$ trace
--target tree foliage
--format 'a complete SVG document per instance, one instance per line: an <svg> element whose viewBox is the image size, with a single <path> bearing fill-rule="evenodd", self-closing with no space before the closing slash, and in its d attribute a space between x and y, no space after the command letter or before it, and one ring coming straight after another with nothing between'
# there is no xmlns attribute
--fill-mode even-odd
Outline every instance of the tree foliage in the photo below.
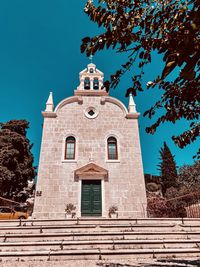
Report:
<svg viewBox="0 0 200 267"><path fill-rule="evenodd" d="M167 204L166 199L165 199L162 197L153 193L148 192L147 195L147 209L148 217L170 217L171 213L168 205Z"/></svg>
<svg viewBox="0 0 200 267"><path fill-rule="evenodd" d="M168 200L169 199L186 196L188 195L195 195L195 200L197 196L197 198L200 199L200 161L197 161L193 163L195 164L190 165L186 165L186 164L179 168L178 173L178 178L176 183L176 187L171 187L167 189L165 196ZM194 201L194 196L192 197ZM196 199L195 202L193 203L196 203Z"/></svg>
<svg viewBox="0 0 200 267"><path fill-rule="evenodd" d="M189 191L187 192L195 192L200 189L200 161L196 161L193 165L183 165L183 166L179 168L179 176L178 180L179 188L186 188L184 189Z"/></svg>
<svg viewBox="0 0 200 267"><path fill-rule="evenodd" d="M25 120L12 120L6 123L0 123L0 195L7 198L13 198L28 185L28 180L32 180L36 175L35 167L33 167L33 156L31 151L32 146L26 136L27 130L29 127L29 123Z"/></svg>
<svg viewBox="0 0 200 267"><path fill-rule="evenodd" d="M161 123L168 122L174 123L181 119L187 120L190 124L188 129L178 136L172 137L176 144L181 148L196 140L200 133L200 125L199 121L200 115L200 22L200 4L199 0L178 1L173 0L99 0L96 6L92 0L88 0L85 11L91 20L103 28L102 33L93 37L86 37L82 40L81 51L86 53L88 56L97 52L103 49L115 49L117 53L127 53L127 61L104 84L107 90L114 88L118 85L122 76L134 66L134 71L138 70L138 73L132 75L132 84L127 90L127 96L131 91L135 96L138 91L143 91L142 84L142 80L145 65L151 63L153 50L162 55L165 66L160 74L156 77L152 77L152 81L147 82L147 88L158 88L164 90L161 99L145 112L143 116L147 116L151 119L157 111L162 109L161 115L157 119L151 126L146 128L147 132L153 134ZM174 80L168 81L168 75L175 69L180 70ZM196 155L200 158L200 149Z"/></svg>
<svg viewBox="0 0 200 267"><path fill-rule="evenodd" d="M166 143L167 142L164 142L164 146L160 151L161 161L159 165L162 188L162 190L164 196L168 188L173 187L177 187L177 183L178 177L175 160L174 161L174 156L172 155L170 150Z"/></svg>
<svg viewBox="0 0 200 267"><path fill-rule="evenodd" d="M180 214L181 209L182 210L181 214L185 216L186 216L186 207L191 207L191 205L195 204L199 204L200 196L200 161L196 161L194 164L190 165L185 165L179 168L178 175L177 185L176 188L172 187L167 189L166 194L165 192L165 197L167 201L177 213L178 214ZM195 211L196 213L199 208L199 206L197 206L195 210L194 208L193 214ZM183 211L185 211L185 215L184 213Z"/></svg>
<svg viewBox="0 0 200 267"><path fill-rule="evenodd" d="M182 217L186 217L185 202L181 201L183 200L173 201L169 201L165 198L161 196L151 192L148 192L147 195L147 207L148 217L160 217L169 218Z"/></svg>
<svg viewBox="0 0 200 267"><path fill-rule="evenodd" d="M147 200L148 206L147 204L148 215L151 217L186 217L187 215L186 209L192 209L192 205L197 205L192 212L194 216L197 212L199 214L200 187L200 186L200 161L196 161L193 165L184 165L180 167L178 173L178 177L175 184L169 183L166 188L164 198L158 194L147 189Z"/></svg>

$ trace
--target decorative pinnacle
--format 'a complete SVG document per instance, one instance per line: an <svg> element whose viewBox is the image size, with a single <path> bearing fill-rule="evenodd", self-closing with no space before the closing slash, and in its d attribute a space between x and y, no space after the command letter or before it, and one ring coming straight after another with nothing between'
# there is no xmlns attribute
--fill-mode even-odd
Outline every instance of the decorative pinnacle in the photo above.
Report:
<svg viewBox="0 0 200 267"><path fill-rule="evenodd" d="M132 93L130 93L129 96L129 104L128 109L129 113L137 113L136 109L136 105L133 98Z"/></svg>
<svg viewBox="0 0 200 267"><path fill-rule="evenodd" d="M49 112L53 112L54 107L53 98L53 94L54 93L50 92L48 99L46 103L46 110L44 111Z"/></svg>

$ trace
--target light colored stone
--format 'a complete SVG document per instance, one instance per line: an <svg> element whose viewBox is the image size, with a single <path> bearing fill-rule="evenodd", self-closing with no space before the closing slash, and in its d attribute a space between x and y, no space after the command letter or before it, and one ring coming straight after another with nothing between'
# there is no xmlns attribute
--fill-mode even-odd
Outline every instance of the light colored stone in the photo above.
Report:
<svg viewBox="0 0 200 267"><path fill-rule="evenodd" d="M105 90L101 88L103 81L103 73L96 69L94 64L89 64L87 68L80 73L80 84L75 92L75 96L70 97L61 101L54 110L47 110L43 113L44 119L42 140L40 156L36 194L33 218L50 218L58 216L64 219L65 213L65 204L72 203L77 207L76 212L76 216L81 216L81 192L82 180L87 179L97 179L101 180L102 188L102 216L107 217L110 206L116 205L122 217L123 216L146 217L146 197L140 143L138 125L138 118L139 114L130 105L134 104L133 99L131 99L128 111L124 104L115 98L108 96ZM65 160L65 141L68 136L74 136L76 139L76 153L75 160ZM107 155L107 138L113 136L117 139L118 151L118 160L108 160ZM76 171L83 167L87 168L91 162L99 167L93 171L94 175L92 175L91 170L82 177L76 179L75 175ZM84 90L84 78L89 76L91 83L96 76L99 80L99 90L94 90L93 86L90 90ZM89 107L97 114L94 118L86 116ZM101 170L105 170L108 174L107 178L101 174ZM89 73L89 68L94 68L94 73Z"/></svg>
<svg viewBox="0 0 200 267"><path fill-rule="evenodd" d="M128 109L129 113L137 113L136 109L136 105L133 98L132 94L130 94L129 97L129 104Z"/></svg>
<svg viewBox="0 0 200 267"><path fill-rule="evenodd" d="M44 111L49 112L53 112L54 107L53 100L53 94L51 91L48 99L46 103L46 110Z"/></svg>

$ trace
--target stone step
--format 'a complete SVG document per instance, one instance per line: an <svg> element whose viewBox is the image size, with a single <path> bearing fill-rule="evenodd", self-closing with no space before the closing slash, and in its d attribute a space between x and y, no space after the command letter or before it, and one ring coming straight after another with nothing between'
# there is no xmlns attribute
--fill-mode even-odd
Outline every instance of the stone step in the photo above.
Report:
<svg viewBox="0 0 200 267"><path fill-rule="evenodd" d="M161 249L118 249L114 250L104 249L85 249L69 250L71 249L65 250L53 250L47 251L49 250L31 251L19 251L0 252L0 257L1 261L9 259L11 260L16 258L20 261L22 259L27 261L38 259L51 261L52 260L67 260L82 259L87 260L91 259L100 260L112 259L136 258L140 257L145 258L153 258L174 257L172 258L179 257L200 257L200 248L163 248Z"/></svg>
<svg viewBox="0 0 200 267"><path fill-rule="evenodd" d="M160 240L177 239L175 240L182 239L200 239L200 232L192 231L187 232L183 231L167 231L169 232L162 231L158 232L140 231L95 231L75 232L71 231L70 233L63 232L59 233L46 233L42 231L42 232L36 234L30 233L24 233L23 235L19 233L8 233L0 234L0 242L26 242L27 240L32 241L40 241L73 240L94 240L117 239L133 239L138 240L136 239L156 240L156 239Z"/></svg>
<svg viewBox="0 0 200 267"><path fill-rule="evenodd" d="M97 249L101 248L102 249L146 249L151 248L151 249L155 248L159 249L166 248L200 248L200 239L188 240L175 240L171 239L167 240L134 240L128 239L130 240L104 240L70 241L61 240L59 241L51 241L29 242L31 241L23 242L8 242L0 243L0 251L25 251L30 250L34 251L39 250L52 250L75 249L93 249L93 248Z"/></svg>
<svg viewBox="0 0 200 267"><path fill-rule="evenodd" d="M28 225L45 225L46 223L54 225L55 224L63 225L70 224L75 224L78 220L79 224L96 224L94 225L103 224L112 224L116 222L118 223L116 224L124 224L128 223L137 224L153 224L155 225L164 223L165 224L184 224L189 226L191 225L195 225L199 226L200 224L200 218L108 218L102 218L80 217L82 218L64 219L43 219L37 220L35 219L21 220L22 223L26 223ZM19 224L19 220L0 220L0 227L3 226L18 226Z"/></svg>
<svg viewBox="0 0 200 267"><path fill-rule="evenodd" d="M55 267L61 267L59 266L66 267L83 266L92 267L96 266L107 267L122 267L122 266L126 267L130 266L131 267L183 267L194 267L198 266L200 260L196 257L190 258L188 258L184 260L178 258L174 259L173 258L165 259L152 259L150 258L144 259L138 258L140 259L119 259L111 260L113 259L107 260L86 260L88 261L82 260L63 260L59 259L59 261L57 260L52 260L48 261L44 260L37 260L31 261L30 265L28 265L29 266L34 267L38 267L38 265L42 266ZM8 260L3 262L2 265L0 262L0 267L25 267L30 263L26 261L25 262L23 258L22 261L14 259L12 261Z"/></svg>
<svg viewBox="0 0 200 267"><path fill-rule="evenodd" d="M200 229L198 223L200 221L176 219L170 220L146 220L134 219L130 220L90 218L80 218L82 219L58 220L16 220L6 224L6 222L0 222L0 260L23 260L27 261L34 260L54 260L56 261L72 259L79 260L90 259L94 260L103 259L139 258L182 257L186 255L192 257L200 257Z"/></svg>
<svg viewBox="0 0 200 267"><path fill-rule="evenodd" d="M19 233L23 234L27 232L29 233L48 232L71 232L72 230L76 230L80 232L83 231L90 229L93 231L98 231L102 228L102 231L114 231L112 230L121 231L147 231L154 232L162 230L163 231L172 231L175 229L180 230L184 228L183 226L178 225L174 224L164 225L165 224L161 225L153 226L155 225L137 224L115 224L109 225L111 224L99 225L88 225L90 224L82 225L78 224L60 225L45 225L31 226L24 224L23 225L15 227L16 226L4 226L0 227L0 234L3 233L7 232L12 233ZM187 228L188 231L191 228Z"/></svg>
<svg viewBox="0 0 200 267"><path fill-rule="evenodd" d="M15 227L14 226L8 227L5 226L0 228L0 234L3 233L7 232L12 233L19 233L23 234L27 232L30 233L37 233L42 231L51 232L71 232L73 229L74 231L76 230L80 232L81 230L84 231L87 229L95 230L94 229L98 226L94 225L78 225L75 224L71 225L50 225L32 226L25 226L27 225Z"/></svg>

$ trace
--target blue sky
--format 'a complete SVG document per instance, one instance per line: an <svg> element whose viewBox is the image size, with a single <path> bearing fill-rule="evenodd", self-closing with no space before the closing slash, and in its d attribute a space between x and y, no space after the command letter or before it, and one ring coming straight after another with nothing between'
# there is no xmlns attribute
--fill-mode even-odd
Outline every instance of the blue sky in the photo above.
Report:
<svg viewBox="0 0 200 267"><path fill-rule="evenodd" d="M34 145L32 151L35 158L35 165L38 165L43 119L40 112L45 109L45 104L49 94L49 91L53 90L55 104L67 97L73 95L73 91L79 84L79 73L87 65L89 61L86 56L80 53L80 49L81 39L86 36L92 36L100 32L95 24L91 22L83 10L86 0L75 0L71 1L63 0L8 0L6 1L0 1L0 112L0 121L3 122L14 119L27 119L30 123L30 128L28 132L28 136L30 140ZM146 173L158 174L157 167L159 160L159 150L165 140L166 141L175 157L178 166L194 163L192 157L195 153L200 145L199 140L195 143L182 150L175 146L171 139L171 135L180 133L188 127L186 121L181 121L174 125L169 123L161 126L158 130L155 135L147 135L145 131L145 127L150 125L152 121L141 116L139 120L141 144L142 150L144 169ZM105 78L108 78L125 59L125 55L117 55L112 51L103 51L94 56L94 62L101 71L105 72ZM136 98L137 110L142 113L158 99L161 93L156 90L151 90L144 93L140 93ZM146 67L146 73L144 79L144 88L147 81L152 80L161 71L162 63L159 57L155 56L151 66ZM128 100L125 96L125 90L128 86L130 81L130 73L123 78L118 88L109 93L119 99L127 106Z"/></svg>

